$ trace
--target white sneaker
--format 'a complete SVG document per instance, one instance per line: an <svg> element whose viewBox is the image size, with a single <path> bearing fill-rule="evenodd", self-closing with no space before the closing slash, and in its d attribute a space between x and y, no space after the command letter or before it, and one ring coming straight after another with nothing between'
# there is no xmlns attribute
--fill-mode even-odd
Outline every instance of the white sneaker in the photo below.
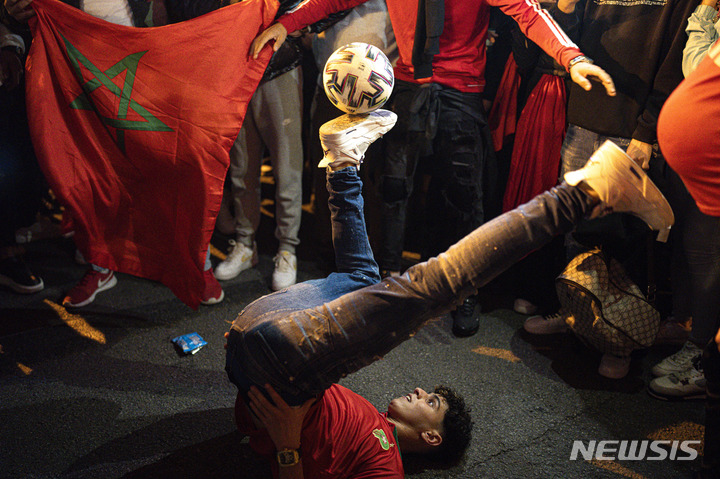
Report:
<svg viewBox="0 0 720 479"><path fill-rule="evenodd" d="M661 361L653 367L651 371L654 376L664 376L675 373L680 373L687 370L693 366L693 361L702 356L704 350L688 340L679 351Z"/></svg>
<svg viewBox="0 0 720 479"><path fill-rule="evenodd" d="M639 165L634 162L622 149L610 141L606 141L591 157L582 169L566 173L564 177L566 182L571 185L577 185L583 182L597 195L605 207L615 212L624 212L632 214L642 219L654 230L659 231L658 241L666 241L670 228L674 222L674 216L671 208L662 194Z"/></svg>
<svg viewBox="0 0 720 479"><path fill-rule="evenodd" d="M324 157L317 166L323 168L329 165L332 168L339 165L348 166L352 164L359 168L360 164L369 145L382 136L394 126L398 115L387 110L379 109L367 114L359 115L346 114L327 122L320 127L319 134L324 153Z"/></svg>
<svg viewBox="0 0 720 479"><path fill-rule="evenodd" d="M219 280L229 280L234 278L239 275L242 271L249 269L258 263L257 250L254 242L252 248L232 240L228 241L232 248L225 260L218 264L214 271L215 278Z"/></svg>
<svg viewBox="0 0 720 479"><path fill-rule="evenodd" d="M275 268L272 277L272 290L277 291L286 288L295 284L297 275L297 259L295 255L287 251L279 251L277 255L274 258Z"/></svg>
<svg viewBox="0 0 720 479"><path fill-rule="evenodd" d="M672 400L681 399L685 400L696 399L704 399L706 396L706 387L707 383L703 371L692 365L687 370L677 373L675 373L653 379L648 386L648 391L651 396L661 399L668 400Z"/></svg>
<svg viewBox="0 0 720 479"><path fill-rule="evenodd" d="M529 333L542 335L564 333L568 328L566 321L566 316L559 312L558 313L549 315L542 316L538 315L527 318L524 323L524 329Z"/></svg>

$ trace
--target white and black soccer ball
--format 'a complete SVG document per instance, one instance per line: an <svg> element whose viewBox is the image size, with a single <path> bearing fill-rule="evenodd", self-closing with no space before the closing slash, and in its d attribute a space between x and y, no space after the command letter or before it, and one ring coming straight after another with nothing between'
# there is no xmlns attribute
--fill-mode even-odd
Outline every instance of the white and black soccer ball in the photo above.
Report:
<svg viewBox="0 0 720 479"><path fill-rule="evenodd" d="M323 70L323 83L325 92L329 100L342 111L352 114L368 113L381 107L388 100L394 85L394 75L392 66L386 56L378 47L364 43L356 42L345 45L336 50L328 59Z"/></svg>

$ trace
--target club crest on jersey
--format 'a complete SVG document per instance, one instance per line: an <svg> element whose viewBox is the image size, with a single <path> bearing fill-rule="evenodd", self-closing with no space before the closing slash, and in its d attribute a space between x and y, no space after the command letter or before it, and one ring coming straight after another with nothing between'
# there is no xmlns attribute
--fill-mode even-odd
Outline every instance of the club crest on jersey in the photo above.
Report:
<svg viewBox="0 0 720 479"><path fill-rule="evenodd" d="M375 429L372 433L379 441L381 446L383 450L388 450L395 444L391 444L388 439L386 434L383 430L379 429Z"/></svg>

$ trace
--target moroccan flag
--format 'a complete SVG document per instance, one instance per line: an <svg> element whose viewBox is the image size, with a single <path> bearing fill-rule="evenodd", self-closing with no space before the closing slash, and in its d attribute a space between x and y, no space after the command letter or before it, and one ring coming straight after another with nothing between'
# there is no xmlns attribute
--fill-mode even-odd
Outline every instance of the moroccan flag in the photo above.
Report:
<svg viewBox="0 0 720 479"><path fill-rule="evenodd" d="M52 189L66 209L78 248L90 263L164 283L185 303L196 309L204 291L203 264L221 202L230 149L240 129L247 107L272 53L268 47L258 61L249 58L249 46L253 38L273 21L278 5L275 0L246 0L183 23L153 28L134 28L110 24L55 0L33 0L37 15L31 22L33 40L27 65L27 103L32 136L38 158Z"/></svg>

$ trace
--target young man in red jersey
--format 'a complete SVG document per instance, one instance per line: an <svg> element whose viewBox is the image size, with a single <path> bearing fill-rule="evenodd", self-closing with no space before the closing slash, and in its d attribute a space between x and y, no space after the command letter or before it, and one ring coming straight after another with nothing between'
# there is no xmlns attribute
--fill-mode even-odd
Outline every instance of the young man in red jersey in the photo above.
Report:
<svg viewBox="0 0 720 479"><path fill-rule="evenodd" d="M276 453L279 478L399 478L404 476L400 451L454 458L461 456L470 439L471 421L461 398L443 386L430 394L419 388L391 402L385 415L378 412L369 402L336 383L343 377L379 359L418 330L426 320L446 313L525 255L571 229L584 215L609 211L627 211L640 217L656 230L668 229L674 218L667 202L638 165L613 144L603 145L583 169L569 175L566 182L476 229L441 255L414 266L401 275L382 280L367 237L363 215L362 185L357 169L368 146L395 125L396 115L381 109L366 115L344 115L323 125L319 131L325 156L337 271L323 279L307 281L263 297L248 305L236 318L228 335L226 371L239 390L236 411L240 430L251 435L251 446L259 452ZM253 426L247 404L257 420Z"/></svg>

